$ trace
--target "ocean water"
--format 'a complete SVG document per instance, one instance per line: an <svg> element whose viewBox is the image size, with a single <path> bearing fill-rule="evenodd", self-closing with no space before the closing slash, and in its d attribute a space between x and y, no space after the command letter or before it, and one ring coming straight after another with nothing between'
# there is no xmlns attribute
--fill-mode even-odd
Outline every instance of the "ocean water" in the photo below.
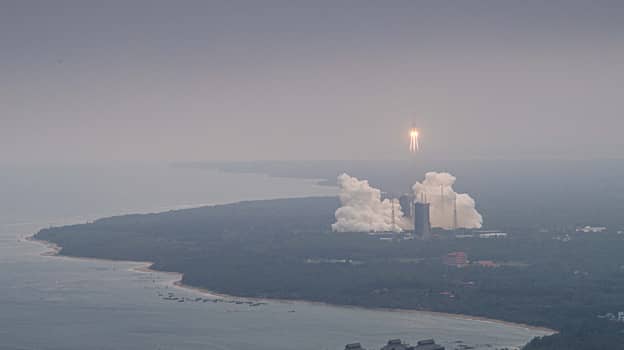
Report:
<svg viewBox="0 0 624 350"><path fill-rule="evenodd" d="M358 341L371 350L378 348L389 338L401 338L410 342L430 337L452 349L461 342L478 348L517 347L546 332L513 325L417 312L399 312L357 309L298 302L269 301L258 306L236 303L229 297L217 303L199 292L171 285L177 277L170 274L138 271L139 263L87 260L42 255L49 248L24 238L43 227L88 221L98 217L134 212L151 212L204 204L211 204L253 199L336 194L335 188L317 186L314 182L249 174L228 174L205 170L173 168L155 165L109 165L105 166L0 167L0 349L164 349L291 350L343 349L346 343ZM162 299L171 293L178 298L186 298L185 302ZM207 302L193 300L207 297Z"/></svg>

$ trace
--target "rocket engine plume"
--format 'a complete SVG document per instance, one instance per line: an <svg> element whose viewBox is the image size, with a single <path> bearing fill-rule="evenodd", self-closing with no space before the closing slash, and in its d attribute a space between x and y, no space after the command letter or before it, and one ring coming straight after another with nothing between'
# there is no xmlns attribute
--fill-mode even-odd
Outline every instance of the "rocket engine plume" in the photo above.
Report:
<svg viewBox="0 0 624 350"><path fill-rule="evenodd" d="M418 138L419 134L417 129L415 128L411 128L410 131L410 142L409 151L413 153L419 150L419 142Z"/></svg>

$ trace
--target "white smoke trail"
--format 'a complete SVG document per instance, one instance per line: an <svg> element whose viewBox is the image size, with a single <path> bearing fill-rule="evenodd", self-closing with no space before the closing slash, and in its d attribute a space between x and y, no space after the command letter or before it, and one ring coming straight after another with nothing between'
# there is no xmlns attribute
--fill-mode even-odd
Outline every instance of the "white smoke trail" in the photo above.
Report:
<svg viewBox="0 0 624 350"><path fill-rule="evenodd" d="M432 227L438 227L446 229L451 229L455 227L455 219L458 228L481 228L483 219L475 208L475 201L467 194L457 194L452 187L457 179L454 176L448 173L427 172L423 182L416 182L413 187L414 195L417 201L430 203L430 219Z"/></svg>
<svg viewBox="0 0 624 350"><path fill-rule="evenodd" d="M381 191L370 186L367 180L359 180L344 173L337 177L340 190L339 196L342 206L336 210L335 215L336 221L332 226L332 230L338 232L399 232L404 229L408 229L410 225L409 221L405 219L397 200L381 199ZM394 226L393 223L393 202L394 200Z"/></svg>

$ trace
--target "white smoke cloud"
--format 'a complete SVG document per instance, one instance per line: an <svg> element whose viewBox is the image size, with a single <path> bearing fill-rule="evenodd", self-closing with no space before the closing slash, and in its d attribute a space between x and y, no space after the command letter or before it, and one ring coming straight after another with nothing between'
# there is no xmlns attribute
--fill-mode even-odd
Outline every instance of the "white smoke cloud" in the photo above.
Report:
<svg viewBox="0 0 624 350"><path fill-rule="evenodd" d="M417 201L430 203L430 219L432 227L440 227L446 229L451 229L454 227L455 215L455 205L456 207L457 228L481 228L483 220L482 217L475 208L475 201L467 194L459 194L454 191L452 187L457 179L449 173L427 172L423 182L416 182L413 187L414 196Z"/></svg>
<svg viewBox="0 0 624 350"><path fill-rule="evenodd" d="M392 231L399 232L410 227L410 222L404 217L397 199L381 199L381 191L369 185L368 181L355 178L343 173L338 178L338 183L340 190L339 198L342 206L336 210L335 215L336 221L332 226L332 230L338 232L387 232ZM394 201L394 217L395 225L393 225L393 206L392 201Z"/></svg>

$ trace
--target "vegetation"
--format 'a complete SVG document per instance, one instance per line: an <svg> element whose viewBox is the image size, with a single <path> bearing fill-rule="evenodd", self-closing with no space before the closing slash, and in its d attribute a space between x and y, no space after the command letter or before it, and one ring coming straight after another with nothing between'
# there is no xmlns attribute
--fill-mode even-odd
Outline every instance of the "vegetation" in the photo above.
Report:
<svg viewBox="0 0 624 350"><path fill-rule="evenodd" d="M131 215L102 219L87 224L45 229L37 234L37 238L57 243L63 255L130 260L153 261L155 269L182 272L184 283L234 295L323 301L338 304L427 310L467 314L560 329L559 334L533 340L526 349L624 349L623 323L598 319L598 315L624 310L624 236L615 233L595 234L569 234L569 239L561 239L563 232L538 233L530 229L513 231L508 238L484 239L473 238L459 239L442 234L439 238L427 242L418 240L389 241L361 233L330 233L329 226L338 203L337 198L303 198L248 202L144 215ZM459 268L442 264L441 256L454 251L464 251L472 261L493 260L500 267L484 267L474 264Z"/></svg>

